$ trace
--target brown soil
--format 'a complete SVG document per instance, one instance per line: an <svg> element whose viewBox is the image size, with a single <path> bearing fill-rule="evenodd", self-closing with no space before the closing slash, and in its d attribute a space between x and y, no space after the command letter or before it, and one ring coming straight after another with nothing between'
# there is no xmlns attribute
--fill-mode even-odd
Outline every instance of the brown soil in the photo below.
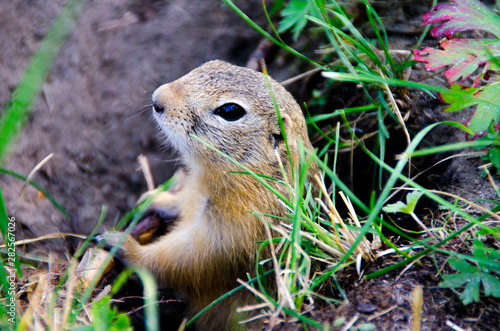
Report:
<svg viewBox="0 0 500 331"><path fill-rule="evenodd" d="M105 225L109 228L116 219L129 211L146 188L142 173L138 172L137 156L142 153L149 158L155 179L159 184L170 177L175 163L161 147L156 128L151 121L149 104L152 91L161 84L179 77L208 60L218 58L243 65L260 40L260 36L227 7L222 7L220 1L157 1L123 0L119 1L89 1L73 33L62 49L24 131L5 163L5 167L26 175L40 161L52 152L55 156L34 178L73 214L74 222L68 220L45 199L40 197L31 187L20 197L21 181L1 175L2 190L9 213L23 226L23 237L36 236L57 232L71 232L90 233L96 224L103 204L108 207ZM0 9L1 34L0 77L4 88L0 89L0 105L5 105L28 63L61 7L62 1L27 1L5 2ZM46 242L50 248L61 248L59 244ZM258 2L243 4L247 11Z"/></svg>
<svg viewBox="0 0 500 331"><path fill-rule="evenodd" d="M158 85L181 76L205 61L218 58L243 66L262 38L238 16L218 0L172 1L150 0L90 0L71 36L62 49L24 130L3 166L25 175L41 160L51 153L55 156L33 178L50 192L72 215L72 220L67 219L44 197L30 187L20 196L22 181L0 174L0 183L8 214L16 218L18 238L36 237L57 232L75 232L87 234L96 226L103 204L108 207L105 223L105 230L133 207L137 199L147 188L136 159L140 153L148 156L156 182L160 183L170 177L175 167L175 157L162 147L150 117L149 102L151 93ZM378 330L409 330L411 323L411 292L417 284L424 287L424 301L423 330L445 330L447 319L467 330L495 330L500 320L499 300L484 299L481 303L464 307L454 292L438 287L439 277L431 257L425 257L420 267L415 266L401 275L397 272L369 281L358 281L354 275L341 276L341 284L346 291L349 302L343 305L319 307L310 314L312 318L332 325L336 317L357 318L356 326L363 322L376 324ZM0 44L2 48L0 54L0 107L6 104L12 91L18 83L28 63L64 2L56 0L4 1L0 7ZM498 199L487 179L480 178L477 159L470 162L460 158L445 164L426 178L433 187L449 188L466 199ZM411 49L421 29L420 16L430 7L410 0L407 5L396 6L387 23L393 41L402 49ZM413 96L412 125L417 128L442 119L441 105L418 93ZM455 130L439 129L430 134L429 141L436 145L463 138ZM264 27L265 21L260 7L261 1L239 1L241 8ZM62 240L51 240L29 248L62 253L70 247ZM279 62L271 67L271 73L279 79L289 78L289 72L279 68L286 65ZM301 325L284 323L277 328L300 329ZM415 80L426 75L424 70L413 73ZM294 87L295 92L303 92L307 87ZM458 114L459 120L464 122L468 115ZM339 103L344 106L346 102L343 94Z"/></svg>

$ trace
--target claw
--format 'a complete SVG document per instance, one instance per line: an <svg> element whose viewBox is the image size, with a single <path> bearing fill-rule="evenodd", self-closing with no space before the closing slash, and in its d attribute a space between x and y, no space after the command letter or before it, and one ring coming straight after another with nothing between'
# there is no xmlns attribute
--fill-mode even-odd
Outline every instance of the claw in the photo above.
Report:
<svg viewBox="0 0 500 331"><path fill-rule="evenodd" d="M94 243L98 246L97 247L109 252L115 246L116 246L123 235L123 232L110 231L104 233L95 235L90 241Z"/></svg>
<svg viewBox="0 0 500 331"><path fill-rule="evenodd" d="M90 238L90 242L94 244L98 244L100 241L99 236L103 235L101 233L97 233L94 237Z"/></svg>

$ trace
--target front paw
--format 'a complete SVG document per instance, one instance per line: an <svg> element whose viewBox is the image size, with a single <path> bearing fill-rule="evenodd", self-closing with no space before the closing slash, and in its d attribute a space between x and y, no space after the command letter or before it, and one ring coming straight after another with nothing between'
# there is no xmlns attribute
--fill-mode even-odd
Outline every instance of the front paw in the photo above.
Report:
<svg viewBox="0 0 500 331"><path fill-rule="evenodd" d="M150 210L143 215L143 216L135 226L130 233L131 237L135 239L140 245L145 245L150 243L170 231L171 227L177 222L179 218L178 214L171 213L167 213L162 210Z"/></svg>
<svg viewBox="0 0 500 331"><path fill-rule="evenodd" d="M125 257L125 253L123 247L124 242L128 239L124 232L113 231L109 231L101 234L96 235L91 241L96 244L97 247L110 252L114 247L118 247L117 251L114 255L114 257L124 262Z"/></svg>

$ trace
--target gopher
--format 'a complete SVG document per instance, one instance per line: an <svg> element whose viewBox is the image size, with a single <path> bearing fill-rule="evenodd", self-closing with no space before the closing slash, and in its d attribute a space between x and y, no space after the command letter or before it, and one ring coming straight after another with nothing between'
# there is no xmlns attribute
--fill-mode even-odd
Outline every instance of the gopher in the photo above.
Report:
<svg viewBox="0 0 500 331"><path fill-rule="evenodd" d="M286 216L286 209L276 196L249 174L241 174L242 167L213 149L214 148L258 174L274 178L279 181L262 178L284 196L290 196L286 186L280 181L284 180L282 166L289 181L292 177L292 167L299 163L299 140L307 149L312 150L303 113L291 94L275 80L251 69L235 66L219 60L206 63L177 80L157 88L152 97L154 117L167 142L179 153L186 169L185 183L178 193L163 192L155 199L151 208L169 213L178 213L179 219L169 232L150 244L140 245L130 236L125 239L119 254L126 264L148 268L156 277L159 284L173 288L188 299L190 313L194 315L220 296L238 286L237 279L255 271L257 241L267 240L263 222L278 223L277 219L265 215ZM199 330L232 330L239 317L234 313L236 307L249 302L251 295L248 291L239 291L202 315L197 321ZM102 236L109 245L116 244L121 232L108 232ZM314 161L308 172L308 181L312 183L312 176L319 171ZM273 100L277 103L284 128L282 132Z"/></svg>

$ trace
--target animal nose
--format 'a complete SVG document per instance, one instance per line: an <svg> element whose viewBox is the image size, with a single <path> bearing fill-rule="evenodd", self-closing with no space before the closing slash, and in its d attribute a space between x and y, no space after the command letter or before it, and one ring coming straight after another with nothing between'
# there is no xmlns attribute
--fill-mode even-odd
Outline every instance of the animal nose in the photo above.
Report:
<svg viewBox="0 0 500 331"><path fill-rule="evenodd" d="M155 112L159 113L163 113L165 109L165 107L161 105L157 102L155 102L157 101L153 102L153 108Z"/></svg>

